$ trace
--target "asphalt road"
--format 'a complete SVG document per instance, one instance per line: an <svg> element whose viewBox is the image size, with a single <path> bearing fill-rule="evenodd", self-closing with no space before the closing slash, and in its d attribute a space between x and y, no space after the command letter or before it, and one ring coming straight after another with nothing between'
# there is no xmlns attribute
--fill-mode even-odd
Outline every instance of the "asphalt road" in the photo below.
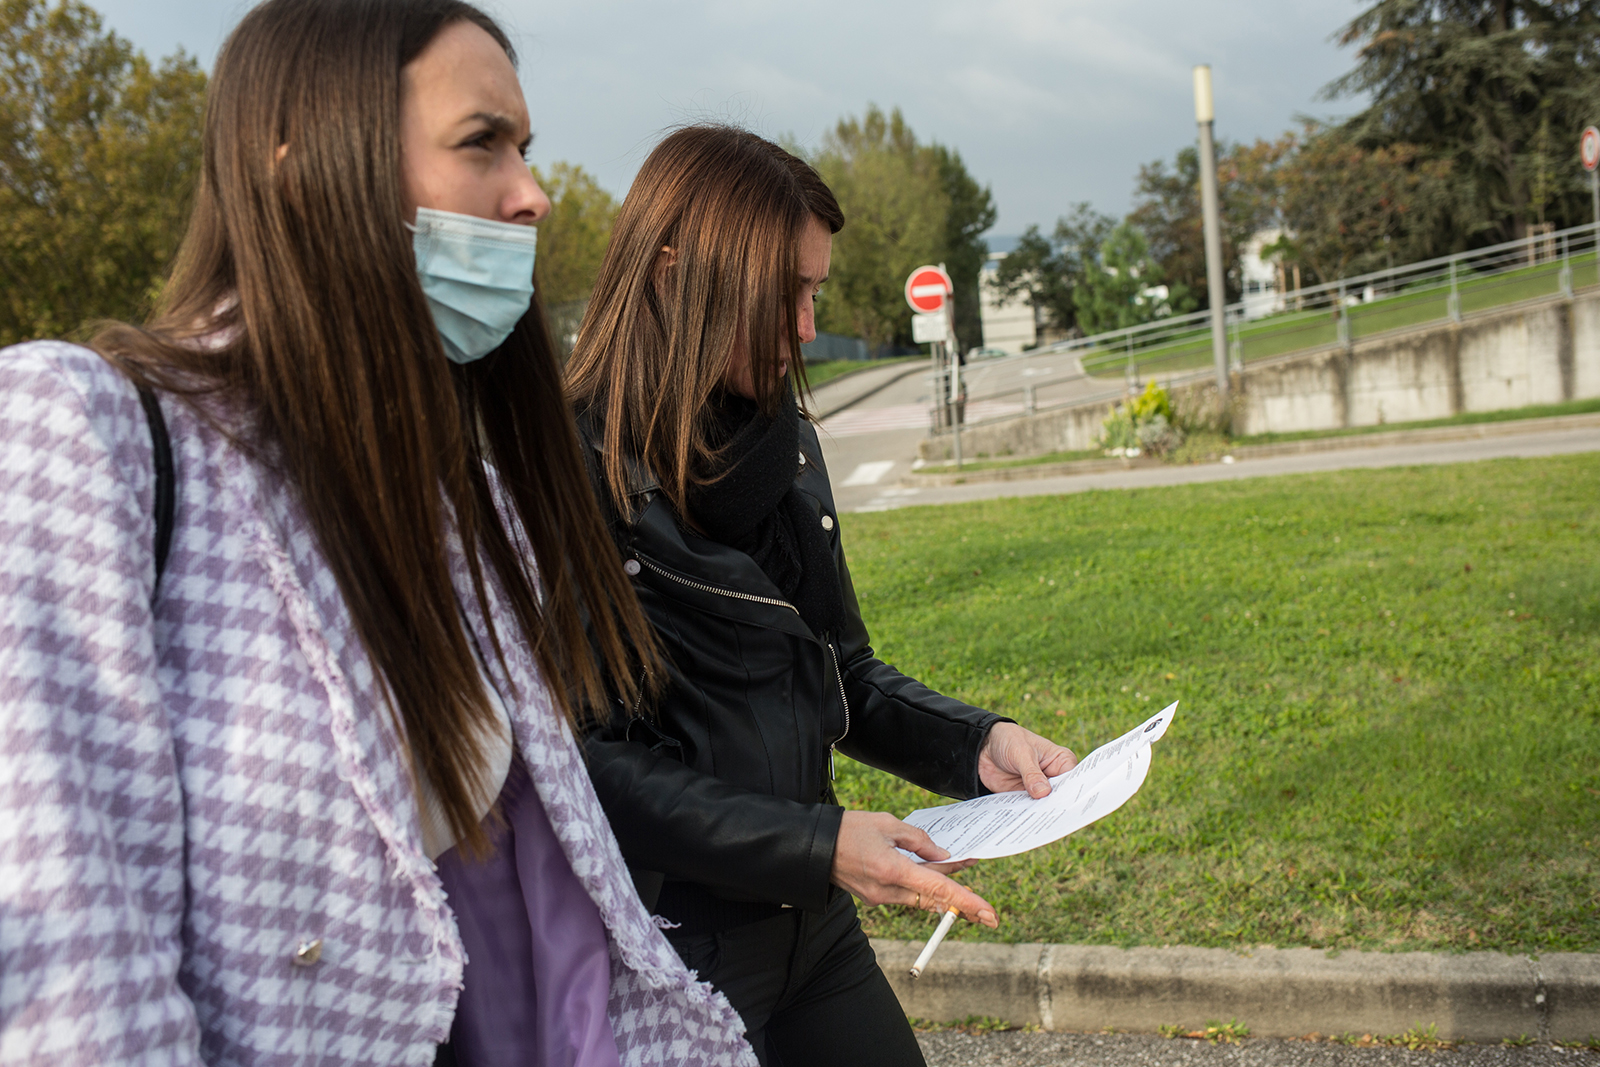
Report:
<svg viewBox="0 0 1600 1067"><path fill-rule="evenodd" d="M1234 1046L1186 1039L1168 1039L1153 1035L1006 1032L976 1036L953 1032L921 1032L917 1036L930 1067L1196 1067L1558 1067L1593 1067L1600 1064L1600 1053L1542 1045L1514 1048L1495 1045L1464 1045L1441 1051L1415 1051L1387 1046L1355 1047L1324 1041L1299 1041L1249 1038Z"/></svg>
<svg viewBox="0 0 1600 1067"><path fill-rule="evenodd" d="M932 384L928 364L906 365L864 371L817 389L813 409L836 412L821 422L820 438L840 511L867 511L1028 495L1051 495L1099 489L1138 488L1332 470L1463 462L1506 457L1535 457L1600 450L1600 430L1592 427L1487 438L1314 452L1221 464L1149 467L1014 482L972 482L959 486L907 487L899 483L911 471L919 440L926 436ZM993 360L993 370L1020 381L1030 359ZM1064 362L1066 357L1038 357L1035 363Z"/></svg>

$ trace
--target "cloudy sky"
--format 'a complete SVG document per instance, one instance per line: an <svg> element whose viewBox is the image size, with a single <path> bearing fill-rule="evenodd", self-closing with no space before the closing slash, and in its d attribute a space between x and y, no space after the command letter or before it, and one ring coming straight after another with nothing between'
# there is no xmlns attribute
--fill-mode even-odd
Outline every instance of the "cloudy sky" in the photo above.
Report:
<svg viewBox="0 0 1600 1067"><path fill-rule="evenodd" d="M1321 102L1317 90L1350 67L1353 57L1328 38L1365 5L1352 0L953 0L816 0L803 6L760 0L563 0L491 0L485 6L508 26L522 54L522 77L536 132L532 160L580 162L616 194L623 193L649 147L666 126L702 118L733 120L771 136L788 134L814 145L841 115L858 114L870 103L901 108L918 136L958 148L974 176L992 187L1001 215L994 234L1015 235L1031 222L1046 226L1080 199L1116 215L1127 211L1138 164L1171 155L1195 137L1190 69L1199 62L1214 66L1218 137L1239 140L1276 136L1300 114L1331 115L1355 111L1358 101ZM154 56L183 47L209 67L223 38L251 0L90 0L114 30Z"/></svg>

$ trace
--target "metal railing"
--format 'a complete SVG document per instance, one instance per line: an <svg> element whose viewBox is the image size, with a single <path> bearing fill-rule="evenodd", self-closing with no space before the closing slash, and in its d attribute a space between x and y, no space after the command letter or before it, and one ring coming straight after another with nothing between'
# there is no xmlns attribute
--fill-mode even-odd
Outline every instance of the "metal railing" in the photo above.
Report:
<svg viewBox="0 0 1600 1067"><path fill-rule="evenodd" d="M1596 223L1554 232L1536 233L1519 240L1286 292L1263 292L1224 308L1231 370L1250 362L1339 345L1390 331L1446 322L1525 300L1565 295L1600 283ZM1214 374L1208 310L1056 343L993 363L998 366L1053 364L1034 381L1016 383L1017 374L989 375L993 389L973 380L966 407L967 424L1115 398L1148 378L1159 377L1174 385ZM984 365L969 365L968 376Z"/></svg>

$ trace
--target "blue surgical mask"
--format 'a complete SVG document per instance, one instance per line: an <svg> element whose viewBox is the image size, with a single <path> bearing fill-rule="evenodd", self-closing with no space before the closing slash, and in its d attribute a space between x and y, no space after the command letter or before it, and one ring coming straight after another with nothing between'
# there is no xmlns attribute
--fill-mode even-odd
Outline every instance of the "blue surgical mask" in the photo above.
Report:
<svg viewBox="0 0 1600 1067"><path fill-rule="evenodd" d="M486 356L505 340L528 309L534 288L533 277L537 231L531 226L512 224L427 208L418 208L412 229L416 269L447 356L456 363L468 363Z"/></svg>

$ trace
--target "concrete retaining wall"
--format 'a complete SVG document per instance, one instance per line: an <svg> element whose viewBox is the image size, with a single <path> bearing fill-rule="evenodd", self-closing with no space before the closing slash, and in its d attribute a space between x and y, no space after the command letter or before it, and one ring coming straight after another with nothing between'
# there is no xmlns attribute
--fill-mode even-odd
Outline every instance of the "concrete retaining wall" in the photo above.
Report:
<svg viewBox="0 0 1600 1067"><path fill-rule="evenodd" d="M1147 948L1029 944L1011 945L947 943L915 983L906 973L921 945L907 942L873 941L878 960L908 1015L942 1022L983 1014L1049 1030L1095 1031L1105 1028L1155 1033L1163 1024L1198 1027L1210 1020L1238 1020L1257 1036L1293 1037L1312 1032L1398 1034L1414 1026L1436 1025L1441 1038L1470 1041L1496 1041L1525 1034L1543 1040L1582 1040L1600 1033L1600 957L1586 954L1546 954L1537 959L1486 952L1459 954L1345 952L1333 955L1313 949L1260 949L1244 955L1221 949Z"/></svg>
<svg viewBox="0 0 1600 1067"><path fill-rule="evenodd" d="M1102 423L1115 406L1115 401L1105 401L964 428L962 434L963 454L968 459L1014 455L1038 455L1064 451L1079 451L1094 448ZM930 462L945 462L953 457L953 447L950 434L926 437L919 444L919 457Z"/></svg>
<svg viewBox="0 0 1600 1067"><path fill-rule="evenodd" d="M1248 365L1234 383L1238 396L1235 429L1242 434L1304 431L1435 419L1465 412L1493 411L1600 396L1600 290L1588 290L1569 300L1557 296L1475 314L1459 324L1435 324ZM1104 402L971 427L962 433L965 456L1029 455L1091 449L1112 403ZM951 445L947 434L922 442L922 458L935 462L950 459Z"/></svg>

